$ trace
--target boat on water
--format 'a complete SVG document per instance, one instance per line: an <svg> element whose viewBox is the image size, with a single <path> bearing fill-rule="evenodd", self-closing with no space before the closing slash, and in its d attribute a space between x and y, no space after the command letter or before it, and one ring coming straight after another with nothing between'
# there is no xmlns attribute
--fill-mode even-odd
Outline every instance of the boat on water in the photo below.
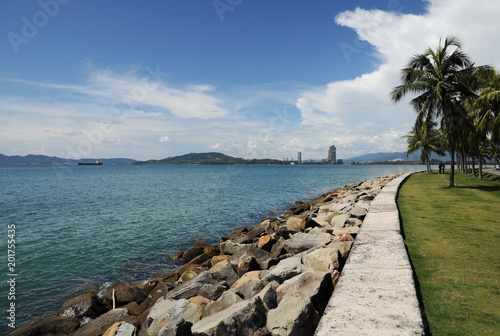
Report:
<svg viewBox="0 0 500 336"><path fill-rule="evenodd" d="M96 161L94 162L77 162L78 165L101 165L104 163L100 161Z"/></svg>

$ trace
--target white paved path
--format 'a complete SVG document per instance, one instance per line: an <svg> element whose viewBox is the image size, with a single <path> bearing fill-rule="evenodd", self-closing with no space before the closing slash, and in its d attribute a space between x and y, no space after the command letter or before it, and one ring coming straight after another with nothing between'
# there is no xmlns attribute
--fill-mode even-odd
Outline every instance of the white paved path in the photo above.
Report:
<svg viewBox="0 0 500 336"><path fill-rule="evenodd" d="M393 180L385 186L372 202L368 213L361 227L337 285L316 331L315 336L343 335L347 336L364 335L392 335L396 336L411 335L424 335L424 327L414 282L413 273L401 234L399 216L396 201L397 193L401 184L411 173L406 173Z"/></svg>

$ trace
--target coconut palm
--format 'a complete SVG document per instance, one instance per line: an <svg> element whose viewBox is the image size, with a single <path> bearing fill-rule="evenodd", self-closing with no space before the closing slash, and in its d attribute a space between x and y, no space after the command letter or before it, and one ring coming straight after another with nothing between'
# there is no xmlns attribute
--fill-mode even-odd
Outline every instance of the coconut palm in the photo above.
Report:
<svg viewBox="0 0 500 336"><path fill-rule="evenodd" d="M409 93L418 95L411 100L411 104L418 113L420 118L428 123L439 119L441 130L449 145L449 151L452 159L449 186L454 187L454 166L456 144L460 141L460 124L469 117L459 102L473 94L466 84L473 72L472 62L462 50L460 44L456 37L448 37L435 51L430 48L423 53L415 55L410 61L407 67L402 70L401 80L403 84L395 87L391 93L392 100L397 102Z"/></svg>
<svg viewBox="0 0 500 336"><path fill-rule="evenodd" d="M445 155L442 146L441 135L439 131L434 128L435 124L436 123L428 124L417 118L417 121L408 135L404 136L408 141L407 156L415 152L419 149L421 149L420 161L426 165L428 174L432 172L430 162L431 153L434 152L441 156Z"/></svg>

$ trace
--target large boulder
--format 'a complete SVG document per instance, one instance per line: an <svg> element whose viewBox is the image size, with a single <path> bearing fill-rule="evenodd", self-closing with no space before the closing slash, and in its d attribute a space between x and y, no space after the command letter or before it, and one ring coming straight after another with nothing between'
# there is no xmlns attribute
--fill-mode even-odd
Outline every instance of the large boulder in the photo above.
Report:
<svg viewBox="0 0 500 336"><path fill-rule="evenodd" d="M212 246L204 242L198 240L194 245L192 248L185 252L182 256L183 262L186 263L198 256L204 253L204 249Z"/></svg>
<svg viewBox="0 0 500 336"><path fill-rule="evenodd" d="M252 245L245 245L237 250L230 258L230 262L233 267L240 276L244 273L253 270L261 268L261 264L264 265L270 257L270 253Z"/></svg>
<svg viewBox="0 0 500 336"><path fill-rule="evenodd" d="M320 316L324 311L334 289L332 281L331 274L326 272L309 271L286 281L278 287L276 291L278 307L286 297L301 298L305 298L311 301L315 310L316 310Z"/></svg>
<svg viewBox="0 0 500 336"><path fill-rule="evenodd" d="M154 320L161 316L165 315L171 309L176 305L177 301L178 300L166 299L165 297L161 297L163 298L158 299L156 303L150 308L147 317L142 325L142 329L146 329L150 327Z"/></svg>
<svg viewBox="0 0 500 336"><path fill-rule="evenodd" d="M102 313L105 309L104 305L98 297L96 292L91 292L75 297L67 301L61 306L57 312L57 316L65 316L74 317L80 319L87 317L93 319Z"/></svg>
<svg viewBox="0 0 500 336"><path fill-rule="evenodd" d="M277 265L268 271L266 273L263 277L263 279L270 282L274 280L279 283L283 283L284 281L302 273L307 271L308 267L301 262L301 257L292 257L285 259L281 260Z"/></svg>
<svg viewBox="0 0 500 336"><path fill-rule="evenodd" d="M76 318L67 316L49 316L30 321L10 333L9 336L19 336L42 335L64 335L69 334L75 330L80 326L80 322Z"/></svg>
<svg viewBox="0 0 500 336"><path fill-rule="evenodd" d="M234 304L243 300L240 296L235 293L231 291L226 291L215 301L210 302L206 307L202 318L213 315L228 308Z"/></svg>
<svg viewBox="0 0 500 336"><path fill-rule="evenodd" d="M320 316L313 308L310 300L305 297L285 297L280 303L277 308L270 310L267 316L267 328L273 336L312 336L319 322Z"/></svg>
<svg viewBox="0 0 500 336"><path fill-rule="evenodd" d="M139 286L135 283L121 283L110 287L107 291L104 297L104 302L108 310L113 309L113 296L114 294L115 307L117 308L125 305L131 302L136 302L140 304L145 301L148 295L141 286Z"/></svg>
<svg viewBox="0 0 500 336"><path fill-rule="evenodd" d="M349 211L352 217L358 218L362 220L366 215L368 211L367 210L367 209L362 207L358 205L353 205Z"/></svg>
<svg viewBox="0 0 500 336"><path fill-rule="evenodd" d="M128 310L123 308L118 308L112 310L89 322L85 324L80 328L75 331L72 335L73 336L103 335L111 326L117 322L121 322L123 321L138 327L139 325L137 318L134 316L129 315Z"/></svg>
<svg viewBox="0 0 500 336"><path fill-rule="evenodd" d="M234 335L243 336L263 336L269 334L265 327L267 310L260 297L257 296L250 300L242 301L234 304L230 307L213 315L204 318L193 325L192 330L193 335L198 336Z"/></svg>
<svg viewBox="0 0 500 336"><path fill-rule="evenodd" d="M330 222L331 226L335 229L344 227L346 221L349 217L349 214L341 214L332 218Z"/></svg>
<svg viewBox="0 0 500 336"><path fill-rule="evenodd" d="M298 216L292 216L288 218L286 222L286 228L288 231L295 232L300 232L301 228L301 225L303 218Z"/></svg>
<svg viewBox="0 0 500 336"><path fill-rule="evenodd" d="M177 300L182 298L187 299L199 295L205 297L210 300L216 300L226 289L226 287L219 283L213 276L210 272L206 271L201 273L197 276L189 281L182 284L176 287L166 294L166 298L171 299Z"/></svg>
<svg viewBox="0 0 500 336"><path fill-rule="evenodd" d="M329 234L325 233L315 234L297 233L289 240L284 242L284 246L285 250L289 253L296 254L310 249L319 246L327 245L332 241L333 237Z"/></svg>
<svg viewBox="0 0 500 336"><path fill-rule="evenodd" d="M239 278L238 275L233 268L229 262L229 260L225 260L223 261L218 263L208 270L213 276L217 281L226 281L226 282L230 288Z"/></svg>
<svg viewBox="0 0 500 336"><path fill-rule="evenodd" d="M335 270L339 268L339 253L338 249L330 247L331 246L324 248L320 248L312 252L304 257L302 261L305 265L317 271L321 271L330 272Z"/></svg>
<svg viewBox="0 0 500 336"><path fill-rule="evenodd" d="M277 296L276 292L277 288L281 285L276 281L272 281L266 285L257 295L257 296L261 298L264 304L268 310L273 309L277 307Z"/></svg>
<svg viewBox="0 0 500 336"><path fill-rule="evenodd" d="M221 253L228 255L232 255L241 248L247 245L244 244L236 243L230 240L219 243L219 246Z"/></svg>
<svg viewBox="0 0 500 336"><path fill-rule="evenodd" d="M153 320L148 326L146 331L146 335L150 336L154 336L159 335L161 330L170 322L175 320L182 319L185 321L193 323L201 319L203 314L203 310L202 306L185 299L180 299L173 305L163 314L159 316L156 316Z"/></svg>

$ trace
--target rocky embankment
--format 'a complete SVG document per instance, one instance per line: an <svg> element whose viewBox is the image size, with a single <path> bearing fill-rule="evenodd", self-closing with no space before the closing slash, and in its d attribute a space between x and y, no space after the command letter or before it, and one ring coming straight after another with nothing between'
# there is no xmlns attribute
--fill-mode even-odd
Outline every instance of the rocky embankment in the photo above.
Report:
<svg viewBox="0 0 500 336"><path fill-rule="evenodd" d="M238 230L222 238L218 245L212 246L198 240L189 251L175 253L174 258L182 259L183 267L160 278L111 286L102 298L94 291L77 297L65 302L55 316L46 317L29 322L10 334L11 336L28 335L103 335L107 336L208 335L313 335L320 318L329 300L357 233L373 199L386 184L398 175L392 175L373 179L332 191L306 203L298 201L282 216L264 220L254 228Z"/></svg>

